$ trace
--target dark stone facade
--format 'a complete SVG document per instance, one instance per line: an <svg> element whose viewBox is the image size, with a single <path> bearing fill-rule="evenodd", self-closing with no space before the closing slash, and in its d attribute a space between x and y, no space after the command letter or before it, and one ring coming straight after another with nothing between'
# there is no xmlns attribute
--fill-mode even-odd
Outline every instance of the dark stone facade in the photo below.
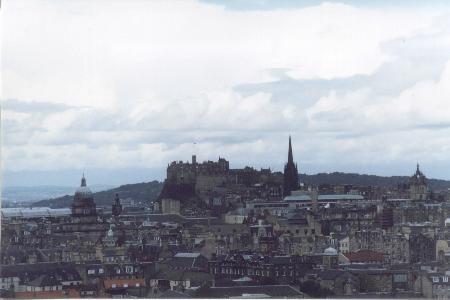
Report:
<svg viewBox="0 0 450 300"><path fill-rule="evenodd" d="M284 169L284 196L292 195L291 194L291 192L297 189L298 189L299 181L297 165L295 163L294 165L293 157L291 141L291 137L289 137L289 138L288 161L285 166Z"/></svg>

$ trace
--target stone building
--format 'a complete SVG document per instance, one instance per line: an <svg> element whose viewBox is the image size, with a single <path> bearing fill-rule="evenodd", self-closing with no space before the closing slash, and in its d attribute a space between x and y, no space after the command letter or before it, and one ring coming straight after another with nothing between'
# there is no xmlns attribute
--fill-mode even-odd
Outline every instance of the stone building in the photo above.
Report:
<svg viewBox="0 0 450 300"><path fill-rule="evenodd" d="M171 199L162 199L161 204L162 202L162 213L165 214L180 214L180 202L179 200Z"/></svg>
<svg viewBox="0 0 450 300"><path fill-rule="evenodd" d="M410 197L412 200L423 201L428 199L428 194L427 179L424 174L420 171L419 166L419 164L417 164L417 168L415 174L412 175L409 179L409 183Z"/></svg>
<svg viewBox="0 0 450 300"><path fill-rule="evenodd" d="M409 239L410 257L410 263L416 263L420 262L423 263L430 262L435 260L436 247L436 243L435 239L431 236L420 233L410 235Z"/></svg>
<svg viewBox="0 0 450 300"><path fill-rule="evenodd" d="M194 156L193 154L191 162L175 161L168 165L167 170L167 180L172 183L181 184L195 184L197 180L197 177L201 175L206 176L227 176L229 172L229 163L225 158L219 158L218 162L208 161L201 163L197 163L195 154Z"/></svg>
<svg viewBox="0 0 450 300"><path fill-rule="evenodd" d="M292 149L291 141L291 137L289 136L288 160L284 168L284 187L283 192L284 196L288 196L291 195L291 192L297 190L299 186L299 182L297 165L294 163Z"/></svg>
<svg viewBox="0 0 450 300"><path fill-rule="evenodd" d="M91 190L87 187L85 178L83 173L81 181L81 186L77 189L75 193L74 200L71 207L72 217L82 222L90 222L95 221L97 217L96 206L95 202L93 198Z"/></svg>
<svg viewBox="0 0 450 300"><path fill-rule="evenodd" d="M57 234L61 234L66 235L74 232L77 236L82 237L85 241L88 240L94 241L105 234L109 226L97 213L96 206L93 195L90 189L86 184L86 180L83 173L80 187L76 190L71 208L71 217L68 221L60 224L56 224L54 231Z"/></svg>

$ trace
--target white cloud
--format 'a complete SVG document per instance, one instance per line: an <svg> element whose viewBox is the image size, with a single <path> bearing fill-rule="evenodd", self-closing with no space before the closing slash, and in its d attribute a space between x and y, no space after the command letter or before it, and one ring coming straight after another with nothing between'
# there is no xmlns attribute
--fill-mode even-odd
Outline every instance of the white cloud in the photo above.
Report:
<svg viewBox="0 0 450 300"><path fill-rule="evenodd" d="M8 170L26 170L94 167L98 168L161 167L173 159L185 159L196 150L204 159L223 155L239 164L279 167L284 161L286 134L290 132L297 136L296 144L299 161L335 166L336 160L355 166L380 155L384 150L389 161L422 158L429 151L430 159L447 160L448 144L442 136L450 119L448 103L450 72L441 62L449 60L450 40L444 11L430 9L421 11L405 8L401 10L364 9L347 5L326 3L303 9L254 11L229 11L220 6L188 1L8 1L2 10L3 46L2 57L3 99L18 99L1 113L4 132L4 167ZM321 92L297 98L289 94L284 102L273 96L278 91L256 90L242 95L235 87L245 84L271 83L308 80L336 80L338 88L315 87ZM433 138L427 145L411 146L405 128L412 128L420 138ZM367 79L355 85L359 75ZM430 133L430 126L443 128ZM280 78L274 70L284 69Z"/></svg>

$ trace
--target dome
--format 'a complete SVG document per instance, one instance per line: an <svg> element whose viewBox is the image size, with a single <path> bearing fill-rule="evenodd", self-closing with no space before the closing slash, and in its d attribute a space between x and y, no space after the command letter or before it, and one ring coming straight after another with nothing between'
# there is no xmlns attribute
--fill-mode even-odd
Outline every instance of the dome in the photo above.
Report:
<svg viewBox="0 0 450 300"><path fill-rule="evenodd" d="M75 200L78 199L82 200L83 199L88 199L92 198L92 191L86 185L86 180L83 173L83 176L81 180L81 186L78 188L77 189L75 193Z"/></svg>
<svg viewBox="0 0 450 300"><path fill-rule="evenodd" d="M336 255L338 254L336 249L335 249L331 247L330 247L326 249L325 248L324 254L327 255Z"/></svg>
<svg viewBox="0 0 450 300"><path fill-rule="evenodd" d="M74 200L72 204L72 216L92 216L96 215L96 207L91 190L86 186L86 180L83 173L81 181L81 185L76 191L74 196Z"/></svg>
<svg viewBox="0 0 450 300"><path fill-rule="evenodd" d="M92 196L92 192L91 191L88 187L84 186L85 187L81 186L76 190L75 195L77 195L83 198L91 197Z"/></svg>

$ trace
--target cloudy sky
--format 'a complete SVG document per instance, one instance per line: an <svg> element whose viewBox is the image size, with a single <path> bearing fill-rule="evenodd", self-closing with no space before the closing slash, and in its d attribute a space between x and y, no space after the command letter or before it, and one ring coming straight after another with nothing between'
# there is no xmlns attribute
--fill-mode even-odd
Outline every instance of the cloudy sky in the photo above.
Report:
<svg viewBox="0 0 450 300"><path fill-rule="evenodd" d="M164 179L166 165L173 160L188 160L195 152L199 160L217 160L219 156L227 158L235 169L247 165L281 170L287 156L287 138L292 134L295 159L302 173L341 171L383 175L408 175L414 172L417 160L428 177L450 179L450 12L450 6L444 1L397 1L394 6L388 1L270 1L258 0L228 1L127 1L11 0L2 2L1 20L2 54L2 168L4 185L77 185L84 170L90 184L117 184Z"/></svg>

